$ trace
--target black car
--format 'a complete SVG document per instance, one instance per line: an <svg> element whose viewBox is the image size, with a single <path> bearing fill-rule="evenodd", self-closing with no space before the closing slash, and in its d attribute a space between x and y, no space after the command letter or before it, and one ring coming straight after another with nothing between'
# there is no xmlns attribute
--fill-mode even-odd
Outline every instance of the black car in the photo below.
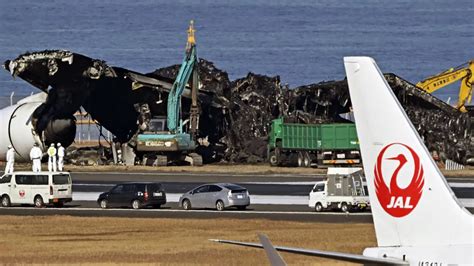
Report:
<svg viewBox="0 0 474 266"><path fill-rule="evenodd" d="M129 183L119 184L113 187L109 192L105 192L99 195L97 202L101 208L118 207L131 207L134 209L144 208L150 206L154 208L159 208L166 203L166 195L161 184L157 183L141 182L135 182L133 183Z"/></svg>

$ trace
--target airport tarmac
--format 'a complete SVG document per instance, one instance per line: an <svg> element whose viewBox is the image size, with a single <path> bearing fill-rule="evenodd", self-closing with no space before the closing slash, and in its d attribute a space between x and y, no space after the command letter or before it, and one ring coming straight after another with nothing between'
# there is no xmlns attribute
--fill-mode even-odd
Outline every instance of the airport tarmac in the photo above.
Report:
<svg viewBox="0 0 474 266"><path fill-rule="evenodd" d="M275 220L286 220L314 222L362 223L372 223L372 217L370 212L359 212L347 214L339 212L332 212L316 213L307 206L308 195L315 182L323 180L324 176L320 175L256 174L234 174L184 173L150 173L108 172L76 172L71 173L73 180L73 202L68 204L63 208L49 208L37 209L29 207L0 208L0 215L66 215L92 217L111 217L178 218L229 218L250 219L261 218ZM218 212L214 210L199 210L185 211L180 209L177 202L181 194L201 184L214 182L230 182L239 184L247 188L251 195L251 205L247 211L240 211L231 209L223 212ZM168 203L158 210L154 209L135 210L125 209L99 210L96 200L99 194L110 189L118 182L146 181L161 182L167 192ZM464 177L459 179L454 177L448 178L448 182L461 203L465 205L469 211L474 212L474 178Z"/></svg>

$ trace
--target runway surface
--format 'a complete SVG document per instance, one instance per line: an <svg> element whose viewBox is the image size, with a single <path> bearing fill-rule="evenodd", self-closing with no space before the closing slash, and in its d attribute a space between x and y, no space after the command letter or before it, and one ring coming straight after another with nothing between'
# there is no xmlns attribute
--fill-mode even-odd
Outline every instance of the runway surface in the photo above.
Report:
<svg viewBox="0 0 474 266"><path fill-rule="evenodd" d="M74 184L73 189L77 200L86 201L96 200L100 192L109 191L116 183L135 181L150 181L162 183L167 195L169 202L177 202L180 195L204 183L227 182L235 183L246 187L251 195L252 204L271 204L306 205L308 201L308 196L315 182L324 180L324 175L258 175L228 174L224 175L220 174L194 174L172 173L161 173L157 174L151 173L134 174L122 173L106 173L102 174L92 173L73 173ZM466 208L474 208L474 178L449 178L448 182L456 196Z"/></svg>
<svg viewBox="0 0 474 266"><path fill-rule="evenodd" d="M67 215L96 217L107 216L112 217L189 218L207 219L212 218L228 218L251 219L260 218L276 220L286 220L349 223L372 223L372 217L370 212L345 213L333 212L316 213L307 206L308 200L308 195L316 181L321 181L325 177L321 175L302 175L274 174L270 175L228 174L167 173L110 173L71 173L73 180L73 202L68 204L63 208L46 208L38 209L26 207L0 208L0 215ZM226 182L239 184L247 188L251 196L251 205L246 211L228 210L221 212L213 210L196 210L188 211L180 210L177 203L180 196L185 192L201 184ZM96 200L100 193L108 190L118 183L133 181L149 181L162 183L167 195L168 203L160 209L147 209L141 210L119 209L103 210L98 208ZM469 211L474 212L474 178L464 178L449 178L448 182L460 202L467 207Z"/></svg>

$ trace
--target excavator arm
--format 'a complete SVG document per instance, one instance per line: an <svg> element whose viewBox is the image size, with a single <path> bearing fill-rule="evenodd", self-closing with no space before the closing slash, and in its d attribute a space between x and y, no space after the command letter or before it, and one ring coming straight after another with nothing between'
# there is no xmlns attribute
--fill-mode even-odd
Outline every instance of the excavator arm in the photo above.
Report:
<svg viewBox="0 0 474 266"><path fill-rule="evenodd" d="M455 68L452 68L439 74L430 77L424 80L419 82L416 86L420 88L429 93L432 93L457 81L461 80L461 85L460 85L458 102L456 108L462 112L466 112L465 106L466 102L469 103L471 102L472 92L472 85L474 82L474 60Z"/></svg>
<svg viewBox="0 0 474 266"><path fill-rule="evenodd" d="M198 61L195 41L194 32L195 32L193 22L191 21L188 31L188 38L186 48L186 53L175 81L168 96L167 109L167 123L169 131L173 133L182 133L181 122L181 97L192 75L193 77L191 88L192 93L191 120L191 125L192 131L195 131L197 126L195 120L197 120L196 115L198 118L197 99L198 82L197 67Z"/></svg>

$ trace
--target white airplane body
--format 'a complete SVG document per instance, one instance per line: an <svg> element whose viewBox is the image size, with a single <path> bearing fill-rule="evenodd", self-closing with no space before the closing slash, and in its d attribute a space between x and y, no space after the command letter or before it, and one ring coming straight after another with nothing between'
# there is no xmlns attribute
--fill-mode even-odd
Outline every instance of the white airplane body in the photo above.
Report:
<svg viewBox="0 0 474 266"><path fill-rule="evenodd" d="M461 205L433 160L420 137L373 59L368 57L345 57L344 61L360 146L369 193L378 247L366 248L362 255L275 246L275 250L373 265L474 265L474 217ZM219 242L263 248L262 245L234 241L216 240ZM269 257L274 255L265 248Z"/></svg>
<svg viewBox="0 0 474 266"><path fill-rule="evenodd" d="M0 161L6 161L6 153L10 144L15 150L15 161L30 161L29 154L33 143L38 143L43 151L44 150L43 143L40 136L36 134L33 127L32 120L32 115L38 107L46 101L46 93L39 93L27 97L21 100L16 104L0 109Z"/></svg>

